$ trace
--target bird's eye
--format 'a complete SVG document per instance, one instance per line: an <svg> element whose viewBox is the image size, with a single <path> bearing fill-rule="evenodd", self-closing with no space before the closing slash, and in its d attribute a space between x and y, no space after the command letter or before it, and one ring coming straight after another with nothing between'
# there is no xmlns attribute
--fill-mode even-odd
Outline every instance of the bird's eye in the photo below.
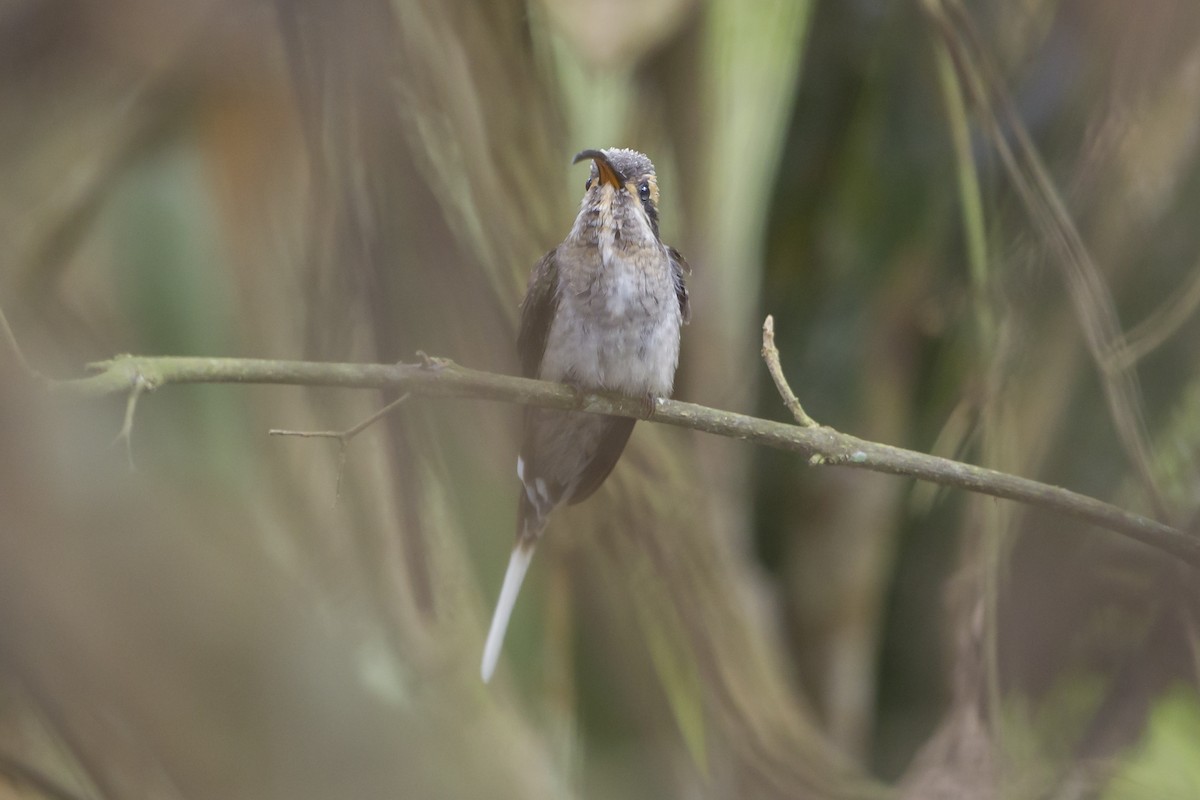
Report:
<svg viewBox="0 0 1200 800"><path fill-rule="evenodd" d="M590 176L585 182L585 191L590 190L593 180Z"/></svg>
<svg viewBox="0 0 1200 800"><path fill-rule="evenodd" d="M639 197L644 202L649 200L651 195L649 185L647 181L642 181L638 186Z"/></svg>

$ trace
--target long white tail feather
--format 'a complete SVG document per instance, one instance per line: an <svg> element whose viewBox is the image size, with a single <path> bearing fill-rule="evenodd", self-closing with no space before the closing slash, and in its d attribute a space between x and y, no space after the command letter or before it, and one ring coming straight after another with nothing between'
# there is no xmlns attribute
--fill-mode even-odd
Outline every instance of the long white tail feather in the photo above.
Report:
<svg viewBox="0 0 1200 800"><path fill-rule="evenodd" d="M485 683L489 682L495 670L511 615L520 589L534 553L534 545L520 540L513 549L497 603L484 649L481 671L482 678Z"/></svg>

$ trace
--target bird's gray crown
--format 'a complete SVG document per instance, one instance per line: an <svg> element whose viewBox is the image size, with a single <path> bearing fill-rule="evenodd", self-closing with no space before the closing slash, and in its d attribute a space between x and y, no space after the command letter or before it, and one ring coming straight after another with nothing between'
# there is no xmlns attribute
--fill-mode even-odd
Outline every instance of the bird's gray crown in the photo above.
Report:
<svg viewBox="0 0 1200 800"><path fill-rule="evenodd" d="M654 165L645 154L631 149L621 148L607 148L602 151L617 170L627 179L633 179L647 175L655 175Z"/></svg>

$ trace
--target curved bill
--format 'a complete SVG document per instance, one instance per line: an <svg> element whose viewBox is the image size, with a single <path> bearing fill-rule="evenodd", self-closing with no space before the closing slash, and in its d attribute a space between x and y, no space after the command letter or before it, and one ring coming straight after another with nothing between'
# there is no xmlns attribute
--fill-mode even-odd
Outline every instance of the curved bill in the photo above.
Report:
<svg viewBox="0 0 1200 800"><path fill-rule="evenodd" d="M573 158L572 164L585 160L590 159L596 164L600 183L610 185L616 188L621 188L625 182L625 178L613 165L606 154L599 150L589 149L579 153Z"/></svg>

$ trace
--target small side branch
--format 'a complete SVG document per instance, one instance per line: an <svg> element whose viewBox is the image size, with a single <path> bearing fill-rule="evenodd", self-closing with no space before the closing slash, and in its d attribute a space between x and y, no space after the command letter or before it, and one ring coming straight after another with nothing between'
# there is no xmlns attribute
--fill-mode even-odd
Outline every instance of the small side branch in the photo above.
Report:
<svg viewBox="0 0 1200 800"><path fill-rule="evenodd" d="M772 315L768 315L764 321L762 347L761 353L766 365L785 406L799 425L806 428L817 427L817 423L804 411L798 399L792 390L783 373L779 353L774 341L774 321Z"/></svg>
<svg viewBox="0 0 1200 800"><path fill-rule="evenodd" d="M359 364L240 359L124 356L94 365L98 373L82 379L50 383L53 391L96 397L130 390L129 374L141 374L151 387L188 383L255 383L379 389L391 388L417 396L472 398L642 419L646 410L641 399L604 394L578 394L568 386L468 369L448 361L436 361L434 368L421 364ZM1068 490L1005 473L861 439L824 427L801 427L667 399L656 406L652 421L743 440L796 453L815 463L826 463L899 475L1020 502L1057 512L1130 537L1170 554L1200 569L1200 539L1148 518Z"/></svg>
<svg viewBox="0 0 1200 800"><path fill-rule="evenodd" d="M339 441L339 457L336 484L335 503L340 501L342 481L346 460L346 451L351 440L371 425L396 409L409 399L410 393L406 392L399 397L357 424L348 429L341 431L308 431L277 429L270 429L267 435L276 436L286 436L304 438L332 438Z"/></svg>

